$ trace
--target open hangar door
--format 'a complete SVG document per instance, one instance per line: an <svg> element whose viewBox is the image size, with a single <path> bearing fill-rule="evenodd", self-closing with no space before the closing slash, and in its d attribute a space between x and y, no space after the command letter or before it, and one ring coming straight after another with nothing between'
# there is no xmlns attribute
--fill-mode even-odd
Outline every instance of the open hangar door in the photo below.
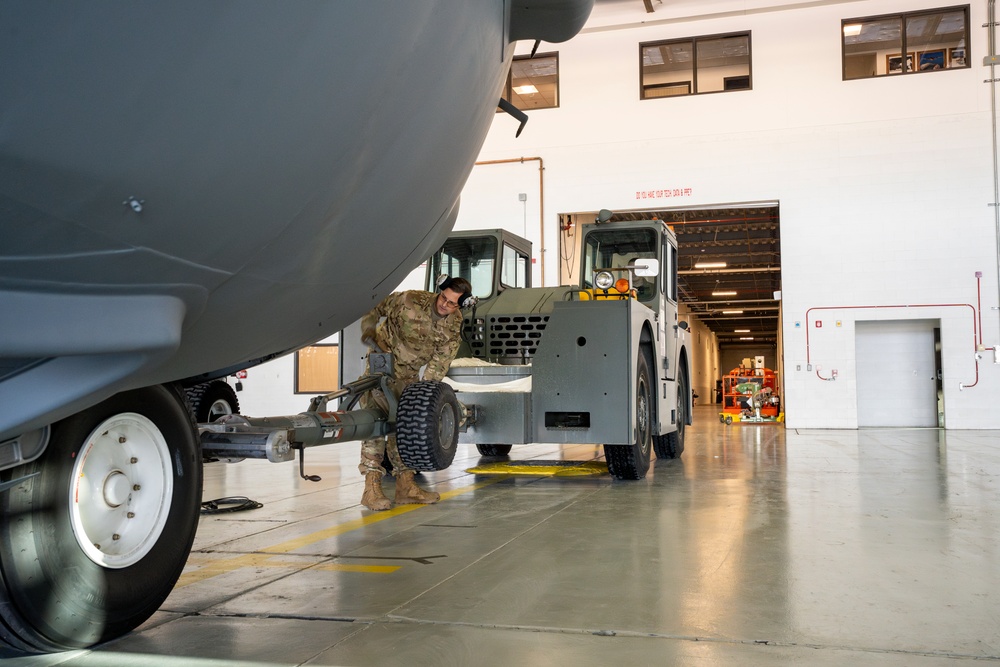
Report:
<svg viewBox="0 0 1000 667"><path fill-rule="evenodd" d="M680 313L691 324L693 351L692 382L697 405L716 403L722 377L748 359L764 358L764 365L777 373L779 390L784 376L781 334L781 268L779 207L777 202L756 202L703 207L649 208L615 211L610 221L660 218L673 229L677 237ZM560 214L559 263L561 284L577 284L579 280L579 240L576 232L581 224L593 222L597 217L597 211Z"/></svg>

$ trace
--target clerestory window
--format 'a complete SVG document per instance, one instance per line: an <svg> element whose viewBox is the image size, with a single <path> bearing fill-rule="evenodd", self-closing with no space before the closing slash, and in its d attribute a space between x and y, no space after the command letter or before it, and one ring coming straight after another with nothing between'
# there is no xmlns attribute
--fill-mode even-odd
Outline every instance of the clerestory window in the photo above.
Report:
<svg viewBox="0 0 1000 667"><path fill-rule="evenodd" d="M749 32L640 43L640 100L699 94L752 89L751 64L751 40Z"/></svg>
<svg viewBox="0 0 1000 667"><path fill-rule="evenodd" d="M843 80L922 73L970 67L969 54L969 5L861 18L843 19L842 27Z"/></svg>
<svg viewBox="0 0 1000 667"><path fill-rule="evenodd" d="M520 110L555 108L559 107L559 64L558 53L545 53L532 56L515 56L501 96Z"/></svg>

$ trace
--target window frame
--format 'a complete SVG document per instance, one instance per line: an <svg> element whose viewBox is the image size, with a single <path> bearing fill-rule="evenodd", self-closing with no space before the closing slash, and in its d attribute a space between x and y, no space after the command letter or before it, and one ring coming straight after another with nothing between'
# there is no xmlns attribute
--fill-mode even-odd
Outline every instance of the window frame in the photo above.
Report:
<svg viewBox="0 0 1000 667"><path fill-rule="evenodd" d="M339 368L340 356L339 343L315 343L296 350L294 361L294 394L325 394L335 391L340 388L339 375ZM303 373L307 372L309 364L302 363L300 355L304 352L308 353L315 348L336 348L336 363L332 369L332 378L333 386L327 389L312 389L311 387L326 386L319 383L325 380L330 380L330 377L304 378Z"/></svg>
<svg viewBox="0 0 1000 667"><path fill-rule="evenodd" d="M667 265L665 270L661 269L664 277L665 283L663 292L668 301L673 304L678 304L678 280L676 267L677 267L679 251L676 243L671 241L664 235L665 250L664 255L664 261Z"/></svg>
<svg viewBox="0 0 1000 667"><path fill-rule="evenodd" d="M513 104L513 75L514 63L518 61L533 60L544 58L554 58L556 71L555 78L555 104L551 105L528 107L522 107L515 105L519 109L526 111L534 111L538 110L559 108L561 104L561 87L560 89L561 75L559 53L558 51L551 52L520 55L515 55L512 60L510 68L508 68L507 74L503 88L501 92L501 98ZM503 111L498 108L497 113Z"/></svg>
<svg viewBox="0 0 1000 667"><path fill-rule="evenodd" d="M753 81L752 30L746 30L697 36L640 42L638 46L639 68L639 97L640 101L701 95L736 92L753 89ZM744 37L747 45L747 69L746 74L730 77L723 77L723 81L728 78L733 79L745 77L749 84L745 87L735 88L704 91L698 91L698 42L719 40ZM644 84L644 64L643 60L644 48L684 43L691 44L692 61L689 81L670 82L665 84ZM658 96L647 96L646 91L675 87L679 87L685 83L688 84L690 93Z"/></svg>
<svg viewBox="0 0 1000 667"><path fill-rule="evenodd" d="M430 291L436 291L436 278L443 274L452 278L461 277L469 281L472 286L472 293L479 299L489 299L496 293L493 276L499 248L500 240L491 234L486 233L476 236L459 236L448 238L442 246L430 257L426 289ZM467 248L472 241L489 244L490 253L484 253L478 257L480 263L474 267L469 260L470 254L463 257L449 253L458 245ZM481 267L482 271L477 271L483 261L489 261L488 265ZM489 279L484 281L481 274L485 270Z"/></svg>
<svg viewBox="0 0 1000 667"><path fill-rule="evenodd" d="M531 288L531 277L530 267L531 259L528 255L507 242L503 242L501 252L501 262L499 274L499 280L500 290L511 288ZM513 254L513 260L515 264L515 282L521 282L525 283L520 285L507 283L504 279L510 277L508 270L508 251ZM519 275L517 269L522 269Z"/></svg>
<svg viewBox="0 0 1000 667"><path fill-rule="evenodd" d="M594 272L600 269L618 268L622 269L638 258L648 258L660 260L659 255L661 242L659 232L651 227L642 226L627 230L616 229L606 230L590 230L581 244L581 288L586 289L595 289L592 279ZM614 238L618 236L620 240L610 246L615 249L609 253L608 264L598 264L605 238ZM657 298L660 287L654 279L654 288L651 293L636 297L638 301L645 303L653 302ZM617 252L621 245L629 246L625 251ZM615 275L621 277L623 273ZM646 247L640 247L644 243Z"/></svg>
<svg viewBox="0 0 1000 667"><path fill-rule="evenodd" d="M865 80L942 71L962 70L972 68L970 55L972 38L970 5L966 4L876 15L841 19L840 26L842 81ZM900 40L898 53L883 54L886 62L886 71L880 74L877 69L882 49L873 49L876 65L876 73L871 75L848 77L848 46L845 28L850 25L880 22L894 19L899 20ZM950 66L952 53L957 47L945 46L937 48L929 48L925 44L923 49L918 45L910 46L907 42L908 36L907 21L915 18L947 14L954 12L964 12L964 41L965 61L964 65ZM931 70L921 70L919 65L920 55L944 50L949 62L948 66ZM894 57L899 58L901 62L900 71L890 71L888 62ZM912 67L906 62L912 58Z"/></svg>

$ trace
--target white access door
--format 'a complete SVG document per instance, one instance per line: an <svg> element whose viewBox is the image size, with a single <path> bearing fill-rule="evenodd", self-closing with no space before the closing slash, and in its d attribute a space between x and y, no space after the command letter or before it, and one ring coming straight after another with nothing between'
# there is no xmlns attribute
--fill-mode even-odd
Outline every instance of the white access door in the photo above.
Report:
<svg viewBox="0 0 1000 667"><path fill-rule="evenodd" d="M934 320L907 320L903 321L860 321L856 323L856 344L857 410L859 427L938 427L937 406L937 374L935 348L935 329L940 324Z"/></svg>

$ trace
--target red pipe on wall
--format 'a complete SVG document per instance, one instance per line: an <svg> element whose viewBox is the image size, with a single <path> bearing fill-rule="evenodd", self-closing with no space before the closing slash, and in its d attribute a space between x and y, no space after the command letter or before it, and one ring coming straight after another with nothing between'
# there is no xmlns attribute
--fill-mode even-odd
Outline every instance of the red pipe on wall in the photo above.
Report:
<svg viewBox="0 0 1000 667"><path fill-rule="evenodd" d="M811 364L809 333L810 323L809 316L812 311L817 310L864 309L917 308L968 307L972 310L973 318L973 348L977 353L982 343L981 318L981 272L977 272L977 292L980 292L979 310L971 304L953 303L927 304L897 305L873 305L814 307L807 309L805 316L807 364ZM960 388L970 388L978 385L979 375L978 357L975 357L975 381L971 384L960 384ZM821 380L834 380L833 376L829 378L822 377L817 369L816 374Z"/></svg>

